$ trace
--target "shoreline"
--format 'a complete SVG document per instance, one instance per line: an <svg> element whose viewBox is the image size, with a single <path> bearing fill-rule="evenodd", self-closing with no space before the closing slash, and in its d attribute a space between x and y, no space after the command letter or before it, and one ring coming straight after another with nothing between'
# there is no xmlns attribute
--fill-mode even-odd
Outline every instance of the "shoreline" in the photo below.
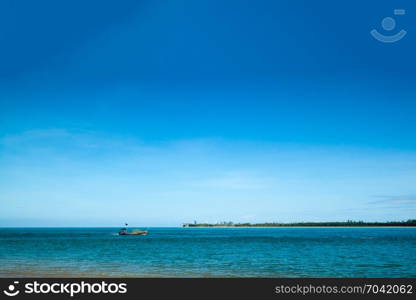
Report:
<svg viewBox="0 0 416 300"><path fill-rule="evenodd" d="M236 229L240 228L244 229L253 228L263 228L261 229L268 228L274 228L272 229L279 228L416 228L416 226L193 226L189 227L181 227L185 229L200 228L205 229L226 228L232 228Z"/></svg>

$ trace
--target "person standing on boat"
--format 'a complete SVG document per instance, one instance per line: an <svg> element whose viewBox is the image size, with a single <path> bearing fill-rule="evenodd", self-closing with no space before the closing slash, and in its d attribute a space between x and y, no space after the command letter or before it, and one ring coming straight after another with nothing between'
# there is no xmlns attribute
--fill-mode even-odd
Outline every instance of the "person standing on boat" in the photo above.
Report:
<svg viewBox="0 0 416 300"><path fill-rule="evenodd" d="M125 226L125 228L121 228L119 232L119 235L125 235L127 233L127 229L128 223L125 223L126 228Z"/></svg>

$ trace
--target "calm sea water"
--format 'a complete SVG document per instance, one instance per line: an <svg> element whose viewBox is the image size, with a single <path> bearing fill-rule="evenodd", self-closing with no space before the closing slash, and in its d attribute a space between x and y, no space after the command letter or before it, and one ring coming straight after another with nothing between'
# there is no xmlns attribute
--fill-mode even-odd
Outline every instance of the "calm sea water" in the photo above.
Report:
<svg viewBox="0 0 416 300"><path fill-rule="evenodd" d="M151 228L148 236L116 236L118 228L1 228L0 233L0 276L105 276L200 277L204 276L217 277L235 276L240 277L416 277L416 229L412 228L254 228L247 229Z"/></svg>

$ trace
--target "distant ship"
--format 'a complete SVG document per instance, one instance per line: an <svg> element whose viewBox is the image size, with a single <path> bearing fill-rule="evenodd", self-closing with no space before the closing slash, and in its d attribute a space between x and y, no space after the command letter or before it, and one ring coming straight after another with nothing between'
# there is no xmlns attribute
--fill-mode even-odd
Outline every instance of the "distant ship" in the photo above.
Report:
<svg viewBox="0 0 416 300"><path fill-rule="evenodd" d="M140 230L136 229L131 231L132 232L128 232L127 229L128 224L126 223L125 222L125 226L127 226L120 229L118 234L121 235L147 235L148 231L146 230Z"/></svg>

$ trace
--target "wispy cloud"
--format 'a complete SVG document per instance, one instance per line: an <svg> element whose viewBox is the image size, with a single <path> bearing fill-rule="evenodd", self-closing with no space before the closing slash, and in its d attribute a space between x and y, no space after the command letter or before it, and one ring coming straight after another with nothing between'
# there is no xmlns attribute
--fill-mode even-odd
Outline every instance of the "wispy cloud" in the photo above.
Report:
<svg viewBox="0 0 416 300"><path fill-rule="evenodd" d="M405 195L377 195L373 197L378 199L379 200L370 201L369 204L395 204L399 205L406 204L416 204L416 194L409 194Z"/></svg>
<svg viewBox="0 0 416 300"><path fill-rule="evenodd" d="M262 176L260 175L234 171L235 172L228 172L219 175L215 177L206 178L194 181L188 184L193 187L210 188L222 189L243 190L250 190L265 189L271 186L272 181L273 183L273 178Z"/></svg>
<svg viewBox="0 0 416 300"><path fill-rule="evenodd" d="M25 131L20 133L7 135L0 138L0 146L6 148L17 149L22 148L27 150L27 147L34 148L47 147L51 149L56 148L60 148L63 146L70 147L71 149L78 148L101 148L103 149L122 146L125 147L132 145L131 140L126 138L123 139L115 137L103 136L96 132L83 130L74 131L63 128L50 128L48 129L37 129ZM135 141L136 145L138 142L136 139Z"/></svg>
<svg viewBox="0 0 416 300"><path fill-rule="evenodd" d="M122 213L125 219L128 215L131 219L148 217L155 224L162 219L183 220L215 216L215 220L253 221L260 220L292 220L296 218L326 218L331 215L335 219L405 219L413 216L416 205L416 196L413 192L413 183L415 178L416 154L324 147L306 148L302 146L273 143L255 143L205 138L149 142L136 137L60 128L32 130L0 137L0 202L2 206L0 217L31 218L38 216L46 219L51 218L49 213L42 208L46 205L55 211L55 216L75 220L80 217L119 220L119 205L130 207L140 206L140 210L129 210ZM362 207L367 204L373 210L341 211L349 207ZM367 195L376 195L369 199Z"/></svg>

